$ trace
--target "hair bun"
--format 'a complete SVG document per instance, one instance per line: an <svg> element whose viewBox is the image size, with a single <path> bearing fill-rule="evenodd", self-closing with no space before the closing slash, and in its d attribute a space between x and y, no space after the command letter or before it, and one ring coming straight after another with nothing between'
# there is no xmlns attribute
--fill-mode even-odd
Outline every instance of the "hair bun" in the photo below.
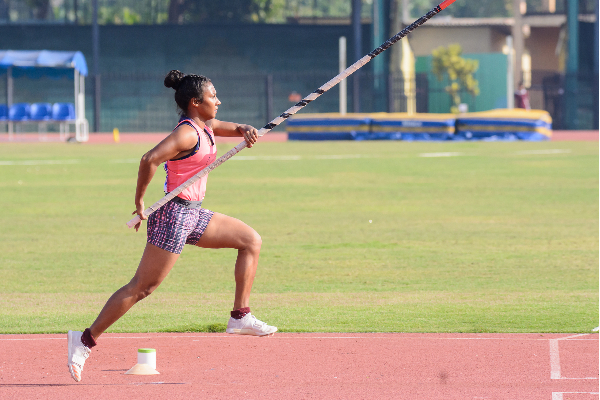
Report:
<svg viewBox="0 0 600 400"><path fill-rule="evenodd" d="M164 85L169 88L172 88L176 90L179 88L185 76L183 73L178 70L171 70L167 75L164 80Z"/></svg>

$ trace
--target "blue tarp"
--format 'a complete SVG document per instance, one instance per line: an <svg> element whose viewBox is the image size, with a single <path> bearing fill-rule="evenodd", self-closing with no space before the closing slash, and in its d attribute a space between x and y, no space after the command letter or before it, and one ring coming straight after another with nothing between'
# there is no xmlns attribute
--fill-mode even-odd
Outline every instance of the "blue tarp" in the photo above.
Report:
<svg viewBox="0 0 600 400"><path fill-rule="evenodd" d="M39 51L5 50L0 50L0 73L13 66L12 76L16 77L25 76L32 78L38 78L42 76L59 77L71 77L74 69L78 71L80 75L87 76L88 70L85 58L81 52L77 51L53 51L43 50Z"/></svg>

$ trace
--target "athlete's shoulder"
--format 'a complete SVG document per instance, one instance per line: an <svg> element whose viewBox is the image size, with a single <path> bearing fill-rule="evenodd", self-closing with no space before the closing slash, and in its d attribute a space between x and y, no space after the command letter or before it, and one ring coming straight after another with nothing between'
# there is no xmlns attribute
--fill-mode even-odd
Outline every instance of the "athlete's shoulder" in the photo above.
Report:
<svg viewBox="0 0 600 400"><path fill-rule="evenodd" d="M195 144L198 140L198 133L197 128L190 124L184 123L183 124L183 120L171 133L169 136L169 139L179 144L184 148L189 148Z"/></svg>

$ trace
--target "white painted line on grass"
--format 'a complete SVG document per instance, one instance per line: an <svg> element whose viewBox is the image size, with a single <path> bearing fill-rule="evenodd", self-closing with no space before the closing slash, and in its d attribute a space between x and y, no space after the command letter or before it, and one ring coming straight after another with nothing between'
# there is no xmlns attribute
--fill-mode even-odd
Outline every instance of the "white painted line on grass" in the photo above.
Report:
<svg viewBox="0 0 600 400"><path fill-rule="evenodd" d="M73 164L77 164L81 162L81 160L24 160L20 161L0 161L0 166L4 165L5 166L17 166L22 165L26 166L39 165L56 165Z"/></svg>
<svg viewBox="0 0 600 400"><path fill-rule="evenodd" d="M303 157L296 155L290 155L288 156L240 156L232 157L231 160L244 161L292 161L301 160Z"/></svg>
<svg viewBox="0 0 600 400"><path fill-rule="evenodd" d="M370 158L374 157L370 155L352 154L347 155L326 155L308 156L292 155L270 156L236 156L231 158L231 160L246 161L295 161L308 159L325 160L342 160L347 159Z"/></svg>
<svg viewBox="0 0 600 400"><path fill-rule="evenodd" d="M556 154L560 154L571 153L571 149L544 149L542 150L531 150L519 151L515 152L515 154L520 155L541 155Z"/></svg>
<svg viewBox="0 0 600 400"><path fill-rule="evenodd" d="M108 162L113 163L138 163L140 162L140 158L136 158L132 159L119 159L111 160Z"/></svg>
<svg viewBox="0 0 600 400"><path fill-rule="evenodd" d="M449 157L460 156L464 155L464 153L456 152L438 152L436 153L423 153L419 154L419 157Z"/></svg>
<svg viewBox="0 0 600 400"><path fill-rule="evenodd" d="M348 155L328 155L314 156L315 159L324 160L349 159L368 158L372 158L372 156L356 154L352 154Z"/></svg>

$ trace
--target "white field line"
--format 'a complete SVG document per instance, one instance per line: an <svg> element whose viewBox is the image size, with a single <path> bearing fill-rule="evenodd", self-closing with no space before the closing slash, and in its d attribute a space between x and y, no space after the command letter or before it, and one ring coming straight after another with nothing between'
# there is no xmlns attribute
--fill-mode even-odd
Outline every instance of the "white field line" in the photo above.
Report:
<svg viewBox="0 0 600 400"><path fill-rule="evenodd" d="M34 160L12 161L0 161L0 166L14 166L21 165L25 166L40 165L55 165L74 164L78 164L82 161L74 159L75 160Z"/></svg>
<svg viewBox="0 0 600 400"><path fill-rule="evenodd" d="M517 155L541 155L556 154L560 154L571 153L571 149L545 149L541 150L532 150L518 151L514 153Z"/></svg>
<svg viewBox="0 0 600 400"><path fill-rule="evenodd" d="M321 160L339 160L348 159L371 158L376 157L371 155L351 154L346 155L322 155L305 157L298 155L267 156L236 156L231 158L231 160L246 161L289 161L308 160L312 159Z"/></svg>
<svg viewBox="0 0 600 400"><path fill-rule="evenodd" d="M455 152L438 152L434 153L423 153L419 154L419 157L427 157L431 158L436 157L446 157L463 156L464 154L465 153Z"/></svg>
<svg viewBox="0 0 600 400"><path fill-rule="evenodd" d="M351 155L328 155L314 156L315 159L320 159L324 160L333 159L346 159L367 158L373 158L373 156L367 155L353 154L349 154Z"/></svg>
<svg viewBox="0 0 600 400"><path fill-rule="evenodd" d="M110 160L109 163L119 164L122 163L138 163L140 162L140 158L134 158L132 159L120 159Z"/></svg>
<svg viewBox="0 0 600 400"><path fill-rule="evenodd" d="M245 161L294 161L301 160L303 157L296 155L290 155L288 156L236 156L231 158L230 160Z"/></svg>
<svg viewBox="0 0 600 400"><path fill-rule="evenodd" d="M350 154L348 155L324 155L308 157L297 155L267 156L238 156L231 158L232 160L245 161L296 161L305 159L328 160L358 159L361 158L372 158L377 157L372 155ZM25 166L46 165L54 165L77 164L82 163L82 160L71 159L73 160L33 160L11 161L4 161L0 160L0 166L17 166L21 165ZM117 159L109 160L109 163L114 164L136 164L140 162L140 158L133 158L129 159Z"/></svg>
<svg viewBox="0 0 600 400"><path fill-rule="evenodd" d="M231 160L246 161L295 161L307 159L326 160L337 160L367 158L376 158L377 156L373 155L351 154L345 155L322 155L305 157L298 155L266 156L240 156L232 157ZM33 160L11 161L0 161L0 166L13 166L22 165L26 166L37 165L54 165L79 164L83 160L70 159L72 160ZM571 149L546 149L544 150L528 150L515 152L516 155L535 155L571 153ZM459 152L438 152L434 153L422 153L417 155L420 157L430 158L441 157L448 157L463 156L467 154ZM109 160L109 163L118 164L139 163L140 158L132 158L130 159L119 159Z"/></svg>
<svg viewBox="0 0 600 400"><path fill-rule="evenodd" d="M356 154L350 154L346 155L322 155L305 157L298 155L265 156L236 156L231 158L231 160L244 161L295 161L312 159L321 160L340 160L349 159L370 158L374 158L377 156ZM140 159L118 159L116 160L111 160L110 163L139 163Z"/></svg>

